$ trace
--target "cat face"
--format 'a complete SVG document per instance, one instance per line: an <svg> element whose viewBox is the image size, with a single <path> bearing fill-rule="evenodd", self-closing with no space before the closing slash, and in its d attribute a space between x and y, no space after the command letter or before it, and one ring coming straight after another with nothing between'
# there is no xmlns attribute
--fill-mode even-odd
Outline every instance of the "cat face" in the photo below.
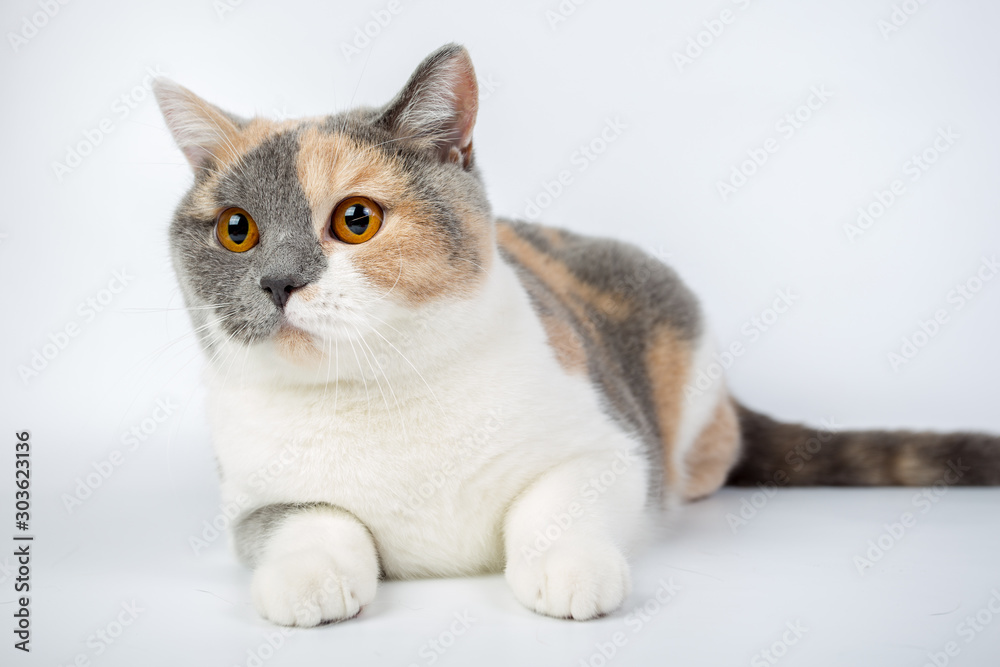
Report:
<svg viewBox="0 0 1000 667"><path fill-rule="evenodd" d="M279 122L262 119L243 120L214 107L171 81L158 80L155 92L169 129L195 171L195 182L177 210L170 231L172 259L199 336L210 353L222 345L271 346L285 358L309 362L331 340L363 336L382 325L401 326L423 308L442 301L469 298L478 291L493 258L494 237L492 216L474 164L471 139L479 95L471 63L465 49L450 44L425 59L395 99L381 109L359 109L328 117Z"/></svg>

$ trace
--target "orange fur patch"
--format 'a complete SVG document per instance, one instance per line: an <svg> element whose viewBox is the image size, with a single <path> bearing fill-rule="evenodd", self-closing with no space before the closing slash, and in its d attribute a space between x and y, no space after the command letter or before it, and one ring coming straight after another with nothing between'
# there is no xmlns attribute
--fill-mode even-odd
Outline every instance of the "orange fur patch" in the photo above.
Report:
<svg viewBox="0 0 1000 667"><path fill-rule="evenodd" d="M681 471L676 468L674 457L676 439L683 407L683 389L687 379L691 363L691 354L690 345L679 337L676 331L669 326L663 325L652 335L646 356L646 368L651 388L656 420L658 425L663 449L664 475L668 488L677 488L682 478Z"/></svg>
<svg viewBox="0 0 1000 667"><path fill-rule="evenodd" d="M714 415L685 456L686 481L683 493L684 500L692 500L704 497L713 493L723 485L728 474L738 458L741 439L738 419L731 400L726 396L721 399Z"/></svg>
<svg viewBox="0 0 1000 667"><path fill-rule="evenodd" d="M548 227L541 227L540 231L543 237L556 249L562 248L565 244L565 239L562 233L558 230Z"/></svg>
<svg viewBox="0 0 1000 667"><path fill-rule="evenodd" d="M571 272L567 265L555 257L545 253L518 235L509 225L497 224L497 239L501 246L528 270L545 283L558 298L560 302L567 306L582 323L589 325L590 316L587 311L588 306L596 310L599 315L615 321L623 321L631 315L634 309L634 303L623 294L607 292L599 289L580 280ZM591 327L593 335L597 335L596 327Z"/></svg>
<svg viewBox="0 0 1000 667"><path fill-rule="evenodd" d="M273 339L275 345L280 356L293 363L303 366L311 366L321 361L323 357L322 353L315 343L312 337L296 328L283 325Z"/></svg>
<svg viewBox="0 0 1000 667"><path fill-rule="evenodd" d="M296 166L298 178L313 213L313 222L319 238L331 242L323 248L330 255L340 244L324 235L332 211L339 202L351 195L363 195L377 202L385 209L391 209L403 203L407 193L405 175L396 170L389 159L377 151L366 148L342 134L321 132L317 127L308 127L299 137L299 152Z"/></svg>
<svg viewBox="0 0 1000 667"><path fill-rule="evenodd" d="M357 143L344 135L323 133L316 128L308 128L301 134L297 170L298 176L313 213L313 222L326 254L349 252L354 266L377 287L412 304L422 303L446 295L458 295L471 292L485 275L492 252L492 222L471 210L459 210L459 214L466 226L464 233L473 239L483 265L452 257L445 230L436 229L427 222L433 220L434 210L431 204L417 200L408 186L409 179L402 166L384 153ZM333 238L327 231L330 216L337 203L351 195L363 195L377 202L386 214L382 229L369 241L355 246L347 245Z"/></svg>
<svg viewBox="0 0 1000 667"><path fill-rule="evenodd" d="M300 298L307 303L315 299L320 293L319 287L315 284L308 284L295 291L299 298Z"/></svg>
<svg viewBox="0 0 1000 667"><path fill-rule="evenodd" d="M577 332L564 320L551 315L540 318L545 329L549 344L554 349L558 362L569 374L583 374L587 372L587 357L583 342Z"/></svg>

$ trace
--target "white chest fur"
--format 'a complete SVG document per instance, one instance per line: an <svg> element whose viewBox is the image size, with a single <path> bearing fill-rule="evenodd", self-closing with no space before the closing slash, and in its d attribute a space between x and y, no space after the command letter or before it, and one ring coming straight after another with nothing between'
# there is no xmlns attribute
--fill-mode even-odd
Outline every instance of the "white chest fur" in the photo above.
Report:
<svg viewBox="0 0 1000 667"><path fill-rule="evenodd" d="M569 375L559 366L526 296L510 268L497 260L479 302L437 312L435 325L404 346L382 337L338 344L336 365L329 359L326 366L340 369L341 381L328 384L281 384L265 373L257 374L253 359L241 370L210 373L210 403L216 451L222 469L224 497L249 511L269 503L326 502L349 510L372 531L386 574L399 577L466 574L502 568L502 520L512 501L541 474L567 460L626 449L640 479L648 477L638 445L602 412L597 392L586 377ZM453 317L452 326L440 319Z"/></svg>

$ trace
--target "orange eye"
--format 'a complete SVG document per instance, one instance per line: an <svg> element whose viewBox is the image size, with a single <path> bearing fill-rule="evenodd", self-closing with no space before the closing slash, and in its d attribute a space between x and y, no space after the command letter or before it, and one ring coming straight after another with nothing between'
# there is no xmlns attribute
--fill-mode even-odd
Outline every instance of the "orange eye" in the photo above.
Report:
<svg viewBox="0 0 1000 667"><path fill-rule="evenodd" d="M249 214L241 208L232 207L226 209L219 215L216 227L218 240L225 248L233 252L242 253L256 246L259 240L258 228Z"/></svg>
<svg viewBox="0 0 1000 667"><path fill-rule="evenodd" d="M368 241L377 233L381 226L383 219L383 213L378 204L366 197L354 196L341 201L334 210L331 223L331 232L338 239L346 243L358 244Z"/></svg>

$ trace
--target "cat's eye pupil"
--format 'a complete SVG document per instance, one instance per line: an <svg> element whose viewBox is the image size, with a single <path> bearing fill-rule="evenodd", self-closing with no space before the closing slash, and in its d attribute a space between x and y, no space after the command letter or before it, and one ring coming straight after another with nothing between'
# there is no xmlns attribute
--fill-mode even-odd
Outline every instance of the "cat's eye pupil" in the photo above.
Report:
<svg viewBox="0 0 1000 667"><path fill-rule="evenodd" d="M366 231L370 223L370 218L371 212L368 208L361 204L355 204L348 207L344 214L346 227L354 234L361 235Z"/></svg>
<svg viewBox="0 0 1000 667"><path fill-rule="evenodd" d="M238 213L234 213L229 218L227 225L228 235L233 242L238 245L243 243L247 238L249 234L249 223L247 217Z"/></svg>

